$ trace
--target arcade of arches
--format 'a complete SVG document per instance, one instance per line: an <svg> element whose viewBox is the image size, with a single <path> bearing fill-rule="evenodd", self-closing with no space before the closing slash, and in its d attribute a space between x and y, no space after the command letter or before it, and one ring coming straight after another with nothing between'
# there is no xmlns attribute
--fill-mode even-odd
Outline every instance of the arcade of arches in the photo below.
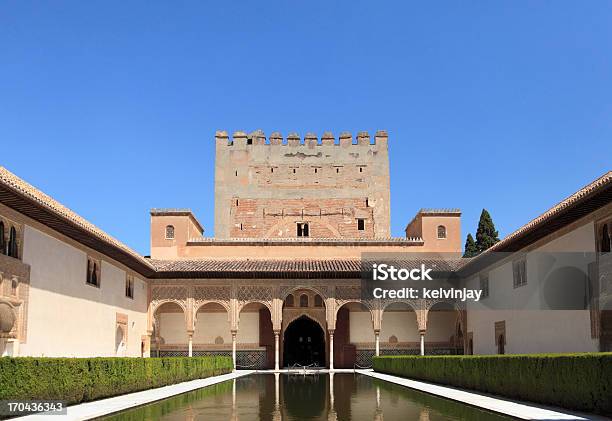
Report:
<svg viewBox="0 0 612 421"><path fill-rule="evenodd" d="M234 280L220 284L198 280L187 283L165 281L152 287L149 311L149 327L144 341L144 352L153 356L204 355L231 355L237 368L276 368L298 366L341 368L370 367L373 355L426 354L463 354L467 345L464 339L465 313L455 302L419 300L394 301L374 300L361 301L359 284L353 281L293 283L285 280L272 280L249 284L243 280Z"/></svg>

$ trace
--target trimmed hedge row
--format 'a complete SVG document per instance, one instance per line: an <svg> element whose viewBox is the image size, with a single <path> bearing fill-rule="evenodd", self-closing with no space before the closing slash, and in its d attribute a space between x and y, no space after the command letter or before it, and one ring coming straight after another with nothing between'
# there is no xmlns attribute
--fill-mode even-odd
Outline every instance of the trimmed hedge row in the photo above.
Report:
<svg viewBox="0 0 612 421"><path fill-rule="evenodd" d="M385 373L499 395L509 398L529 401L571 409L612 415L612 353L593 353L591 354L545 354L478 356L392 356L374 357L373 366L375 371Z"/></svg>
<svg viewBox="0 0 612 421"><path fill-rule="evenodd" d="M20 357L16 358L2 357L0 361L0 400L11 399L56 399L65 400L69 405L113 396L231 372L233 367L231 357L181 357L159 358L42 358Z"/></svg>

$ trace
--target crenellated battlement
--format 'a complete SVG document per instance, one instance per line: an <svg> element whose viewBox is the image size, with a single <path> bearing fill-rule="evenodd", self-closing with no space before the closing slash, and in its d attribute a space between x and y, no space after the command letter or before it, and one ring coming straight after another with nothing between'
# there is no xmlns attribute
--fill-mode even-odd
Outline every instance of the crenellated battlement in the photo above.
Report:
<svg viewBox="0 0 612 421"><path fill-rule="evenodd" d="M359 131L355 139L350 132L342 132L336 140L332 132L324 132L320 138L314 133L308 132L302 138L296 132L289 133L285 139L280 132L273 132L267 139L265 134L262 130L258 130L248 133L241 131L237 131L230 137L227 131L220 130L215 133L215 137L217 146L236 146L240 147L244 146L263 145L292 147L305 146L309 148L314 148L318 146L334 146L347 147L352 145L359 146L381 145L386 146L388 139L388 134L386 130L378 130L372 139L367 131Z"/></svg>

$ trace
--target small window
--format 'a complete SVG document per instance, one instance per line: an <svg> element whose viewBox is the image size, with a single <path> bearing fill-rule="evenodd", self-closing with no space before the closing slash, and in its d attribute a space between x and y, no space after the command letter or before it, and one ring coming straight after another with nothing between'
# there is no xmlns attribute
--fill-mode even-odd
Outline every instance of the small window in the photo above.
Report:
<svg viewBox="0 0 612 421"><path fill-rule="evenodd" d="M19 258L18 253L17 231L16 230L14 226L11 226L10 231L8 246L8 253L7 253L10 257Z"/></svg>
<svg viewBox="0 0 612 421"><path fill-rule="evenodd" d="M367 197L365 200L365 207L369 207L369 200Z"/></svg>
<svg viewBox="0 0 612 421"><path fill-rule="evenodd" d="M240 223L240 229L242 232L243 228L243 223Z"/></svg>
<svg viewBox="0 0 612 421"><path fill-rule="evenodd" d="M0 221L0 254L7 254L5 236L5 232L4 225L3 221Z"/></svg>
<svg viewBox="0 0 612 421"><path fill-rule="evenodd" d="M489 276L487 275L480 275L480 288L482 292L482 294L481 298L487 298L489 295Z"/></svg>
<svg viewBox="0 0 612 421"><path fill-rule="evenodd" d="M336 173L339 173L339 168L336 168Z"/></svg>
<svg viewBox="0 0 612 421"><path fill-rule="evenodd" d="M293 173L295 174L296 173L296 169L294 167L293 169Z"/></svg>
<svg viewBox="0 0 612 421"><path fill-rule="evenodd" d="M362 173L363 171L363 167L359 167L359 172Z"/></svg>
<svg viewBox="0 0 612 421"><path fill-rule="evenodd" d="M291 294L289 294L286 299L285 302L285 307L294 307L294 296Z"/></svg>
<svg viewBox="0 0 612 421"><path fill-rule="evenodd" d="M275 172L274 171L274 168L272 167L273 168L269 168L271 169L271 173Z"/></svg>
<svg viewBox="0 0 612 421"><path fill-rule="evenodd" d="M100 287L100 267L99 263L91 258L87 258L87 266L86 283L93 286Z"/></svg>
<svg viewBox="0 0 612 421"><path fill-rule="evenodd" d="M170 225L166 226L165 234L165 238L168 239L174 239L175 237L175 231L174 226Z"/></svg>
<svg viewBox="0 0 612 421"><path fill-rule="evenodd" d="M314 168L314 173L316 174L318 172L318 168Z"/></svg>
<svg viewBox="0 0 612 421"><path fill-rule="evenodd" d="M609 224L604 224L601 229L600 238L600 251L602 254L611 252L612 244L611 236L610 233L610 229L608 225Z"/></svg>
<svg viewBox="0 0 612 421"><path fill-rule="evenodd" d="M309 224L307 223L297 223L297 236L300 237L309 237Z"/></svg>
<svg viewBox="0 0 612 421"><path fill-rule="evenodd" d="M253 143L253 142L252 138L247 138L247 145L252 145Z"/></svg>
<svg viewBox="0 0 612 421"><path fill-rule="evenodd" d="M13 296L17 296L19 281L17 277L13 277L11 283L11 292Z"/></svg>
<svg viewBox="0 0 612 421"><path fill-rule="evenodd" d="M307 295L306 294L302 294L300 297L300 307L308 307L309 305L309 300Z"/></svg>
<svg viewBox="0 0 612 421"><path fill-rule="evenodd" d="M314 306L317 307L323 307L323 301L321 296L317 294L314 299Z"/></svg>
<svg viewBox="0 0 612 421"><path fill-rule="evenodd" d="M238 172L236 169L235 174L236 178L238 176Z"/></svg>
<svg viewBox="0 0 612 421"><path fill-rule="evenodd" d="M237 208L239 205L239 199L236 199L235 204Z"/></svg>
<svg viewBox="0 0 612 421"><path fill-rule="evenodd" d="M365 229L365 220L363 219L357 219L358 230L360 231L364 231Z"/></svg>
<svg viewBox="0 0 612 421"><path fill-rule="evenodd" d="M437 233L438 239L446 239L447 236L446 227L442 225L439 225L437 228Z"/></svg>
<svg viewBox="0 0 612 421"><path fill-rule="evenodd" d="M134 280L132 276L128 275L126 275L125 286L125 296L131 299L135 298L134 297Z"/></svg>
<svg viewBox="0 0 612 421"><path fill-rule="evenodd" d="M517 261L513 262L513 284L514 288L518 288L527 284L526 263L526 259L523 258Z"/></svg>

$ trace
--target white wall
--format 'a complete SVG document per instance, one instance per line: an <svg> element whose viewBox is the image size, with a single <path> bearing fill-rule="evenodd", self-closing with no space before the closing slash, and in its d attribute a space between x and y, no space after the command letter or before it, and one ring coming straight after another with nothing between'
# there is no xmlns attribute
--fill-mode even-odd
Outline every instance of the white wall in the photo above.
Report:
<svg viewBox="0 0 612 421"><path fill-rule="evenodd" d="M239 328L236 339L237 343L259 344L259 312L247 312L243 311L240 314Z"/></svg>
<svg viewBox="0 0 612 421"><path fill-rule="evenodd" d="M380 335L380 342L388 342L391 335L396 336L399 342L419 342L420 338L415 311L384 311L382 317L382 323Z"/></svg>
<svg viewBox="0 0 612 421"><path fill-rule="evenodd" d="M232 340L231 336L230 325L227 312L198 312L195 327L193 342L196 344L214 344L216 338L220 336L223 340L224 344L231 344Z"/></svg>
<svg viewBox="0 0 612 421"><path fill-rule="evenodd" d="M125 272L104 260L101 269L101 284L99 288L85 284L87 258L86 253L68 244L26 225L24 231L24 241L23 262L31 266L28 312L27 342L20 344L20 356L115 356L116 313L128 314L126 356L140 356L141 348L141 337L146 331L147 291L145 282L136 278L134 284L134 300L125 297Z"/></svg>
<svg viewBox="0 0 612 421"><path fill-rule="evenodd" d="M492 354L497 353L494 323L498 321L505 321L506 327L505 353L587 352L598 351L598 341L591 339L590 328L590 314L588 310L550 310L550 295L546 291L556 288L571 288L573 297L580 303L583 299L585 293L582 288L581 280L577 278L576 284L568 284L555 277L561 267L573 267L587 275L588 269L584 260L578 256L568 254L561 256L558 252L578 252L593 253L595 249L594 227L591 221L560 237L549 242L527 254L527 285L513 288L513 274L511 261L489 271L489 286L490 296L477 303L469 301L467 305L468 332L473 332L474 354ZM474 276L466 284L467 288L480 288L479 276ZM544 252L553 252L557 255L549 255Z"/></svg>
<svg viewBox="0 0 612 421"><path fill-rule="evenodd" d="M349 311L349 340L351 343L366 342L374 342L375 340L371 315L370 311Z"/></svg>

